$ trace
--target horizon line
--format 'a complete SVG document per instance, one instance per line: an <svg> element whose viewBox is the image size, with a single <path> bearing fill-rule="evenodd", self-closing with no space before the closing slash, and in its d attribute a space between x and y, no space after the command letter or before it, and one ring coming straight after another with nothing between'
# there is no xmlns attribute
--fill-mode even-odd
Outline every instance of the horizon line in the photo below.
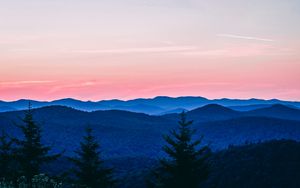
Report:
<svg viewBox="0 0 300 188"><path fill-rule="evenodd" d="M66 100L66 99L79 101L84 102L95 102L108 101L117 100L125 102L135 100L142 99L149 100L161 97L172 98L174 99L179 98L186 98L190 97L197 98L203 98L209 100L220 100L224 99L235 100L265 100L263 101L277 100L291 102L300 102L300 100L295 100L291 99L291 100L275 98L254 98L256 97L249 98L230 98L225 97L221 98L209 98L202 96L189 95L181 96L175 96L157 95L159 96L147 97L142 97L127 99L110 98L110 99L91 100L87 100L70 97L60 98L48 100L31 99L27 98L23 98L12 100L4 100L0 99L0 102L15 102L24 100L27 101L46 102L52 102L62 100Z"/></svg>

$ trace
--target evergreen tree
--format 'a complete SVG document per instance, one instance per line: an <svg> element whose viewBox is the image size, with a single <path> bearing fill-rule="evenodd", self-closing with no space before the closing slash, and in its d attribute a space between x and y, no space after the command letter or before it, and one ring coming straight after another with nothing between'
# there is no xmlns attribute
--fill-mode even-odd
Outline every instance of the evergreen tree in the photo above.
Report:
<svg viewBox="0 0 300 188"><path fill-rule="evenodd" d="M15 173L14 164L14 158L13 145L14 143L12 139L10 139L8 135L3 131L0 137L0 178L5 178L5 180L11 180L16 176L14 176L16 172Z"/></svg>
<svg viewBox="0 0 300 188"><path fill-rule="evenodd" d="M193 140L192 137L195 133L195 130L191 129L190 125L194 122L186 120L186 115L183 111L180 116L179 127L179 131L172 130L169 135L164 136L164 138L167 143L168 144L162 148L169 157L160 160L160 168L154 173L155 177L155 183L149 183L150 187L177 188L195 188L199 187L199 184L206 179L209 173L209 166L207 160L208 156L209 158L210 150L208 146L199 147L202 139L197 140Z"/></svg>
<svg viewBox="0 0 300 188"><path fill-rule="evenodd" d="M103 162L100 158L99 145L96 140L92 133L92 128L86 128L86 134L83 138L83 140L80 144L80 149L74 152L79 156L75 158L69 158L75 165L74 171L77 178L77 183L80 187L97 188L104 188L111 187L115 184L115 180L112 179L112 169L103 167Z"/></svg>
<svg viewBox="0 0 300 188"><path fill-rule="evenodd" d="M33 113L31 108L31 104L29 104L29 108L25 113L25 117L22 119L23 125L18 126L21 130L23 134L23 139L16 139L16 143L18 147L16 154L17 159L20 164L20 173L25 176L27 181L28 181L29 187L32 187L32 178L36 175L41 174L41 165L46 164L58 158L61 154L55 155L49 155L48 153L51 149L51 147L45 146L41 143L41 129L39 125L34 121L33 117Z"/></svg>

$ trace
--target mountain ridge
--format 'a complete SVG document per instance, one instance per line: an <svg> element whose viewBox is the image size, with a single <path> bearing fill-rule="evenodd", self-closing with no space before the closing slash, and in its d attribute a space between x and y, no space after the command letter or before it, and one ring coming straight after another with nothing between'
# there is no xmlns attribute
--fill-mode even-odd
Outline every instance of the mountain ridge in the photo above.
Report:
<svg viewBox="0 0 300 188"><path fill-rule="evenodd" d="M84 128L88 125L93 128L97 138L110 156L158 156L164 142L162 137L171 130L177 127L178 113L171 116L155 116L142 113L137 113L119 110L101 110L90 112L82 111L72 108L64 106L48 106L35 109L33 109L33 114L37 123L41 125L44 140L46 144L56 145L57 152L67 148L66 154L71 155L74 149L78 147L77 140L83 136ZM194 127L197 131L197 137L204 136L204 143L212 143L212 149L219 149L225 148L232 144L237 145L247 142L258 142L261 140L282 139L283 138L296 140L300 140L300 120L293 120L296 118L286 119L277 115L274 118L272 114L248 114L232 110L226 107L222 107L218 105L210 105L202 107L200 111L196 109L197 114L190 114L187 111L187 118L194 121ZM16 136L21 135L20 130L15 126L22 123L21 119L24 115L24 111L0 112L0 130L6 131L9 135ZM276 104L270 111L277 108ZM284 110L287 108L278 108ZM300 110L296 110L297 114ZM286 115L283 117L290 117ZM202 120L206 116L208 117Z"/></svg>
<svg viewBox="0 0 300 188"><path fill-rule="evenodd" d="M183 109L190 110L204 106L208 104L216 104L228 107L233 106L240 106L237 108L233 108L231 109L246 108L243 106L252 105L249 110L258 109L264 105L281 104L295 107L300 109L300 102L296 101L286 101L275 99L266 100L262 99L230 99L226 98L218 99L208 99L203 97L191 96L174 97L162 96L158 96L153 98L140 98L128 100L122 100L114 99L110 100L92 101L83 101L71 98L66 98L50 101L39 101L26 99L22 99L15 101L0 101L0 112L25 109L28 107L28 103L31 102L33 108L56 105L62 105L74 108L85 111L108 110L114 109L117 110L125 110L135 112L140 112L149 114L154 115L164 114L170 111L177 109Z"/></svg>

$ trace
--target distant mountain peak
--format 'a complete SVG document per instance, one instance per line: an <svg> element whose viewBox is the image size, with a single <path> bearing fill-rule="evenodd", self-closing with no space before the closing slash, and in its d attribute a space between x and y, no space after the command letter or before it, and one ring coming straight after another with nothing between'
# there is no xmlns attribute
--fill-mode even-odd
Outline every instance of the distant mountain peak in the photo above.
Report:
<svg viewBox="0 0 300 188"><path fill-rule="evenodd" d="M280 104L274 104L268 107L258 109L255 111L263 111L274 110L278 111L278 110L282 111L289 110L293 110L297 111L298 109L290 107L286 105Z"/></svg>
<svg viewBox="0 0 300 188"><path fill-rule="evenodd" d="M279 110L284 110L295 111L299 111L300 113L300 110L296 108L291 107L286 105L280 104L275 104L269 107L267 107L268 109Z"/></svg>
<svg viewBox="0 0 300 188"><path fill-rule="evenodd" d="M174 97L164 96L157 96L152 99L170 99Z"/></svg>
<svg viewBox="0 0 300 188"><path fill-rule="evenodd" d="M78 101L83 102L83 101L72 98L62 98L64 99L60 99L52 101L52 102L65 101Z"/></svg>
<svg viewBox="0 0 300 188"><path fill-rule="evenodd" d="M20 99L16 101L13 102L36 102L34 100L28 99Z"/></svg>
<svg viewBox="0 0 300 188"><path fill-rule="evenodd" d="M179 99L203 99L201 100L205 99L203 100L209 100L207 98L199 96L182 96L176 97L162 96L157 96L153 98L154 100L157 99L176 99L174 100Z"/></svg>
<svg viewBox="0 0 300 188"><path fill-rule="evenodd" d="M234 111L232 110L231 109L218 104L210 104L206 105L200 108L207 110L213 110L218 109L216 110L221 110Z"/></svg>
<svg viewBox="0 0 300 188"><path fill-rule="evenodd" d="M280 104L274 104L274 105L264 108L257 109L255 110L249 111L246 113L250 115L261 116L265 116L274 117L278 118L285 119L299 120L300 114L300 110L296 108L295 108Z"/></svg>
<svg viewBox="0 0 300 188"><path fill-rule="evenodd" d="M34 109L34 111L46 111L50 113L54 112L59 113L70 113L70 114L78 112L83 113L87 113L84 111L78 110L74 108L62 105L50 105L52 106L47 106Z"/></svg>
<svg viewBox="0 0 300 188"><path fill-rule="evenodd" d="M192 112L200 112L213 113L232 112L237 112L231 109L218 104L209 104L204 106L203 106L190 111L190 112L194 113Z"/></svg>

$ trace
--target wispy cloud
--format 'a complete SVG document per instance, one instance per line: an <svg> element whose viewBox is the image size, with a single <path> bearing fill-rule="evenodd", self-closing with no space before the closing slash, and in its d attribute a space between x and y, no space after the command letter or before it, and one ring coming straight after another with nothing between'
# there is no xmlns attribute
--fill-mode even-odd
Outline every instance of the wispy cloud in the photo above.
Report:
<svg viewBox="0 0 300 188"><path fill-rule="evenodd" d="M250 40L262 41L267 42L274 42L275 40L267 38L263 38L250 36L234 35L235 34L219 34L216 36L220 37L231 38L239 39Z"/></svg>
<svg viewBox="0 0 300 188"><path fill-rule="evenodd" d="M25 81L18 81L4 82L0 82L0 85L10 86L11 85L23 85L38 84L42 84L53 83L57 81L51 80L27 80Z"/></svg>
<svg viewBox="0 0 300 188"><path fill-rule="evenodd" d="M295 54L295 51L291 49L282 48L269 44L247 44L247 45L228 47L222 49L202 50L198 50L181 52L180 54L185 56L200 57L209 57L213 58L228 57L248 57L269 56L279 56L290 55Z"/></svg>
<svg viewBox="0 0 300 188"><path fill-rule="evenodd" d="M70 51L68 52L77 53L78 53L97 54L99 53L102 54L110 53L115 54L139 53L154 53L173 52L180 52L194 50L198 48L194 46L161 46L163 47L158 47L140 48L133 48L115 49L111 49L93 50L76 50Z"/></svg>
<svg viewBox="0 0 300 188"><path fill-rule="evenodd" d="M68 90L73 89L77 89L82 88L80 89L87 88L91 88L97 86L103 86L112 84L110 82L100 81L78 81L80 82L70 83L65 83L58 85L55 86L51 88L48 92L49 93L53 93L57 92L61 90L68 89Z"/></svg>

